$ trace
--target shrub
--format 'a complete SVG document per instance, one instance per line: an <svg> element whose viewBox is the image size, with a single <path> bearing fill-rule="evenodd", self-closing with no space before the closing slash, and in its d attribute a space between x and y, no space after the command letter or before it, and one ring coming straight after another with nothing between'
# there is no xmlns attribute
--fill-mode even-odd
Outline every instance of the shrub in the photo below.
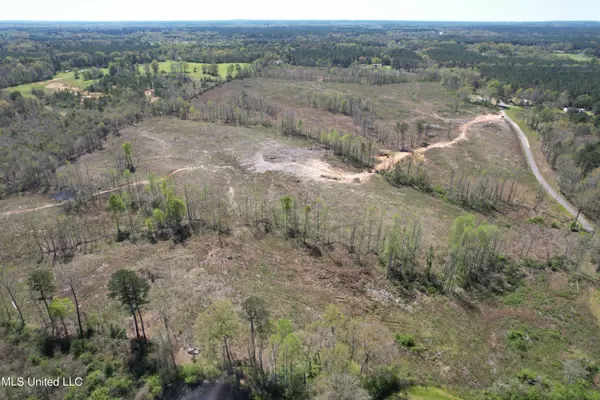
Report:
<svg viewBox="0 0 600 400"><path fill-rule="evenodd" d="M187 384L193 385L198 383L203 380L210 380L214 379L219 376L220 372L214 365L206 364L196 363L194 364L185 364L180 367L179 372L179 377Z"/></svg>
<svg viewBox="0 0 600 400"><path fill-rule="evenodd" d="M34 354L28 356L28 359L33 366L38 366L42 364L46 359L36 354Z"/></svg>
<svg viewBox="0 0 600 400"><path fill-rule="evenodd" d="M114 375L116 369L117 363L111 361L107 361L104 366L103 371L105 376L110 378L111 377Z"/></svg>
<svg viewBox="0 0 600 400"><path fill-rule="evenodd" d="M98 386L103 386L104 383L106 379L104 375L101 371L97 370L95 370L88 374L86 378L87 384L90 389L94 389Z"/></svg>
<svg viewBox="0 0 600 400"><path fill-rule="evenodd" d="M570 223L570 230L574 232L578 232L580 229L580 227L576 220Z"/></svg>
<svg viewBox="0 0 600 400"><path fill-rule="evenodd" d="M416 343L413 336L409 334L396 333L395 336L395 340L398 345L409 349L416 347Z"/></svg>
<svg viewBox="0 0 600 400"><path fill-rule="evenodd" d="M146 378L146 384L149 394L152 399L159 397L162 393L163 389L163 383L161 378L157 375L152 375Z"/></svg>
<svg viewBox="0 0 600 400"><path fill-rule="evenodd" d="M504 304L511 306L515 306L523 304L524 300L522 293L518 292L513 292L506 295L503 300Z"/></svg>
<svg viewBox="0 0 600 400"><path fill-rule="evenodd" d="M86 374L88 375L94 372L95 371L103 372L104 368L103 362L101 358L97 357L93 357L90 362L86 365Z"/></svg>
<svg viewBox="0 0 600 400"><path fill-rule="evenodd" d="M126 338L126 331L125 329L118 326L114 325L111 323L109 327L109 336L111 339L120 340L125 340Z"/></svg>
<svg viewBox="0 0 600 400"><path fill-rule="evenodd" d="M88 398L88 400L111 400L116 399L114 400L118 399L110 395L108 388L104 387L100 387L92 392Z"/></svg>
<svg viewBox="0 0 600 400"><path fill-rule="evenodd" d="M414 381L410 379L405 379L401 378L401 372L399 366L387 366L376 371L365 378L362 385L365 390L370 394L373 400L381 400L388 399L393 395L402 390L414 385Z"/></svg>
<svg viewBox="0 0 600 400"><path fill-rule="evenodd" d="M531 385L535 384L538 380L539 379L539 375L532 371L528 369L522 369L517 375L517 379L522 383L531 384Z"/></svg>
<svg viewBox="0 0 600 400"><path fill-rule="evenodd" d="M86 400L91 396L88 396L87 389L85 385L81 386L71 386L67 389L65 394L63 398L63 400Z"/></svg>
<svg viewBox="0 0 600 400"><path fill-rule="evenodd" d="M553 271L564 269L566 266L565 264L566 260L562 255L560 256L553 256L550 260L546 261L539 261L528 259L524 259L522 266L526 268L542 269L549 268Z"/></svg>
<svg viewBox="0 0 600 400"><path fill-rule="evenodd" d="M85 352L91 351L92 347L92 345L90 341L86 339L77 339L72 342L71 349L71 353L72 353L74 357L78 357L82 356Z"/></svg>
<svg viewBox="0 0 600 400"><path fill-rule="evenodd" d="M130 390L133 386L133 382L129 379L125 377L119 376L121 377L114 377L107 379L104 386L108 389L109 394L116 397L123 398L129 394Z"/></svg>
<svg viewBox="0 0 600 400"><path fill-rule="evenodd" d="M529 346L530 342L529 336L525 332L518 330L509 330L506 337L508 347L514 351L518 352L522 352L527 350Z"/></svg>
<svg viewBox="0 0 600 400"><path fill-rule="evenodd" d="M555 229L559 229L560 228L560 224L556 221L554 221L551 223L551 227Z"/></svg>
<svg viewBox="0 0 600 400"><path fill-rule="evenodd" d="M526 220L526 223L531 224L535 224L540 226L544 226L545 225L544 218L541 216L535 216L537 217L530 218Z"/></svg>
<svg viewBox="0 0 600 400"><path fill-rule="evenodd" d="M87 365L91 364L94 360L94 357L92 353L88 351L86 351L79 356L79 358L83 364L87 366Z"/></svg>

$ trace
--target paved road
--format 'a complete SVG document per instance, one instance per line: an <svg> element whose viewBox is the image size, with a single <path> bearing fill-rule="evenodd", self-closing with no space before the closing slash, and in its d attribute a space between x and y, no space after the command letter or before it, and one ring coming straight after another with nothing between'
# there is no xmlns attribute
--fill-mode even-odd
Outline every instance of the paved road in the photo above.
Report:
<svg viewBox="0 0 600 400"><path fill-rule="evenodd" d="M573 217L577 216L577 210L571 203L553 188L548 183L542 175L537 165L529 144L528 140L519 126L502 110L501 114L517 134L520 141L521 147L526 157L528 164L536 178L549 194L552 197L570 213ZM586 231L590 232L594 231L594 227L581 213L577 219L580 224Z"/></svg>

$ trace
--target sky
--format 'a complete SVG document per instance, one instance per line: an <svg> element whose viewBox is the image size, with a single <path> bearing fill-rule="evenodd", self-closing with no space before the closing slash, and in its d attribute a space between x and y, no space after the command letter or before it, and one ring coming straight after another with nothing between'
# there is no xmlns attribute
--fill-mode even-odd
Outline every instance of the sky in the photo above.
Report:
<svg viewBox="0 0 600 400"><path fill-rule="evenodd" d="M579 0L575 1L557 0L362 0L228 0L224 1L190 0L103 0L99 1L79 0L22 0L16 1L4 0L0 10L0 20L91 21L119 21L226 20L235 19L334 20L346 19L353 20L487 21L581 21L600 20L600 0Z"/></svg>

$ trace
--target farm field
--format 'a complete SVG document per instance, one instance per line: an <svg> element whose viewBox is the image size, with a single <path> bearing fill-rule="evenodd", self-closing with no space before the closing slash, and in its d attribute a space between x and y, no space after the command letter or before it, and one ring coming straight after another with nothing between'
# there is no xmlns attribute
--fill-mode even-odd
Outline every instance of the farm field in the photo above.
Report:
<svg viewBox="0 0 600 400"><path fill-rule="evenodd" d="M25 95L30 96L32 89L42 89L51 92L68 89L67 90L83 91L88 86L95 82L97 80L84 80L81 76L79 79L75 79L75 75L73 71L69 72L61 72L56 74L55 77L47 81L25 84L4 89L6 92L18 91ZM103 73L107 73L107 69L103 69Z"/></svg>
<svg viewBox="0 0 600 400"><path fill-rule="evenodd" d="M51 79L44 81L31 83L5 88L6 92L18 91L25 95L31 96L31 89L43 89L51 92L66 89L78 91L82 91L88 86L98 80L85 80L81 77L77 80L73 71L69 72L59 72ZM194 79L198 79L205 78L210 79L212 75L202 74L202 66L207 64L189 62L187 74ZM171 73L173 64L179 65L180 63L172 61L167 61L163 62L159 62L159 73ZM227 63L218 64L219 76L224 79L227 75L227 71L230 64ZM244 66L249 64L241 63L235 63L234 65ZM108 68L101 68L102 72L108 73ZM143 66L139 66L139 71L144 72Z"/></svg>
<svg viewBox="0 0 600 400"><path fill-rule="evenodd" d="M207 78L211 78L211 75L202 73L202 69L203 65L209 66L211 64L206 64L194 62L186 62L187 68L186 74L195 79ZM171 73L175 67L178 68L180 67L183 68L183 63L175 61L163 61L158 63L159 67L159 73ZM231 64L235 65L239 65L242 67L250 64L244 63L218 63L218 68L219 76L224 79L227 75L227 70ZM139 67L140 72L144 72L144 66Z"/></svg>
<svg viewBox="0 0 600 400"><path fill-rule="evenodd" d="M589 56L587 56L583 54L560 53L553 53L552 56L558 58L565 58L580 62L589 62L596 58L595 57Z"/></svg>

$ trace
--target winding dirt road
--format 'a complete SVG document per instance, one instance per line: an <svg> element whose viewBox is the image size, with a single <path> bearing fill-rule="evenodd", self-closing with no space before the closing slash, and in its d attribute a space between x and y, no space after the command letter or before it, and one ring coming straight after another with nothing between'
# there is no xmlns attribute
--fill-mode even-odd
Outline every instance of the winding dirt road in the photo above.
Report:
<svg viewBox="0 0 600 400"><path fill-rule="evenodd" d="M501 119L498 115L483 115L465 123L460 128L459 135L454 139L447 141L438 142L425 147L419 148L412 152L393 152L386 156L378 157L379 163L374 169L378 171L391 169L396 164L404 158L412 154L424 155L428 151L435 148L443 148L452 146L461 141L466 140L468 131L473 125L486 122L496 122Z"/></svg>
<svg viewBox="0 0 600 400"><path fill-rule="evenodd" d="M28 213L38 211L49 208L56 207L66 204L67 200L64 201L56 202L46 204L41 206L29 208L18 208L0 213L0 216L7 216ZM149 183L148 179L139 181L132 182L128 184L124 184L108 189L99 191L93 194L93 196L98 196L116 191L128 186L133 186L145 185ZM181 172L194 170L202 167L192 166L181 168L172 171L167 174L160 179L165 179Z"/></svg>
<svg viewBox="0 0 600 400"><path fill-rule="evenodd" d="M522 150L529 166L539 183L543 186L547 193L569 212L573 217L577 217L578 213L575 207L563 196L554 189L545 179L541 173L537 165L527 138L521 129L503 110L501 114L518 136ZM583 214L579 214L578 221L585 231L591 232L594 230L594 226L587 220Z"/></svg>
<svg viewBox="0 0 600 400"><path fill-rule="evenodd" d="M483 115L463 124L457 137L451 140L439 142L417 149L413 152L391 152L387 155L377 157L378 162L373 171L368 171L357 173L350 172L335 168L324 161L316 159L308 160L304 162L269 162L264 160L260 152L254 161L254 168L256 172L281 171L299 175L310 179L343 182L364 182L371 178L377 172L390 169L401 160L412 154L424 155L429 150L436 148L445 148L467 139L467 134L470 127L476 124L487 122L495 122L501 120L499 115ZM30 208L19 208L0 213L0 216L7 216L28 213L63 205L66 201L56 202ZM127 186L135 186L148 184L147 179L96 192L93 196L98 196L116 191ZM182 172L203 168L198 166L189 166L171 171L161 179L169 177Z"/></svg>

